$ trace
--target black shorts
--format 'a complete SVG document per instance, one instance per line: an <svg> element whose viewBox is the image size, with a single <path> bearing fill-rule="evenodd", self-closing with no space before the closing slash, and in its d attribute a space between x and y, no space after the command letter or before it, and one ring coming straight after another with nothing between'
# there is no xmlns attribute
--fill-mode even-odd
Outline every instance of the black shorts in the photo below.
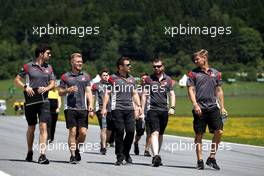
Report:
<svg viewBox="0 0 264 176"><path fill-rule="evenodd" d="M194 111L194 110L192 111L194 119L193 122L193 128L196 134L198 133L202 133L202 134L206 132L206 128L207 124L210 132L210 133L214 133L215 130L222 130L223 128L223 124L219 108L215 107L217 108L215 108L208 110L202 110L202 117L199 117Z"/></svg>
<svg viewBox="0 0 264 176"><path fill-rule="evenodd" d="M163 135L168 122L168 111L161 111L149 110L147 114L147 117L146 122L152 134L154 131L158 131L160 135Z"/></svg>
<svg viewBox="0 0 264 176"><path fill-rule="evenodd" d="M66 128L68 129L72 127L83 127L88 128L88 111L86 110L77 110L68 109L64 110L64 111L66 122Z"/></svg>
<svg viewBox="0 0 264 176"><path fill-rule="evenodd" d="M39 122L49 123L47 122L51 121L50 106L49 101L41 103L25 106L25 114L27 122L29 126L34 126L38 123L38 119L39 117Z"/></svg>
<svg viewBox="0 0 264 176"><path fill-rule="evenodd" d="M106 119L107 121L107 130L112 131L114 130L115 126L114 125L114 121L112 117L112 114L113 113L109 112L108 111Z"/></svg>

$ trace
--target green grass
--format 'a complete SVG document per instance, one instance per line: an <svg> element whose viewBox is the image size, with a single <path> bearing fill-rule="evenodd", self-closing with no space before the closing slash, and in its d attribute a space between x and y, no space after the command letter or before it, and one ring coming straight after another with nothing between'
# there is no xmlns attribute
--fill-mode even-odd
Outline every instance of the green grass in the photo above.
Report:
<svg viewBox="0 0 264 176"><path fill-rule="evenodd" d="M225 97L225 108L226 108L228 112L230 117L235 116L244 117L248 116L259 117L264 117L264 111L262 111L264 107L264 96L238 96L234 97L230 96L226 96L228 97ZM191 109L192 111L192 106L190 102L187 97L177 97L176 106L176 115L179 116L192 116Z"/></svg>
<svg viewBox="0 0 264 176"><path fill-rule="evenodd" d="M264 104L264 83L242 82L238 82L231 84L223 84L223 87L225 95L225 106L229 113L230 117L234 116L245 117L264 117L264 111L262 111ZM176 107L176 116L192 116L191 112L192 106L190 102L187 97L187 91L186 87L182 88L176 86L175 90L177 98ZM7 89L13 85L13 80L2 80L0 83L0 99L7 99L9 94ZM13 104L16 99L23 98L22 91L21 89L16 88L14 97L8 99L7 104L8 108L7 109L7 114L14 115L14 111L12 107Z"/></svg>
<svg viewBox="0 0 264 176"><path fill-rule="evenodd" d="M234 118L229 118L227 122L224 125L224 134L222 140L226 142L231 142L247 144L262 146L264 146L264 118L260 117L244 117L242 118L236 117ZM166 132L168 134L190 137L194 137L193 126L193 118L189 117L173 117L169 119L168 127L167 125ZM207 128L207 132L204 137L206 139L212 139L212 134L209 133Z"/></svg>

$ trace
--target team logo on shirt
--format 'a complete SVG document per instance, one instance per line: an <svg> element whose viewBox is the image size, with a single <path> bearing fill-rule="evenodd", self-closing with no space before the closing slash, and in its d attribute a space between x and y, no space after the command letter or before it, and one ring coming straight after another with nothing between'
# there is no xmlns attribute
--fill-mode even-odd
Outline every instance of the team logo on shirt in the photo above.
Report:
<svg viewBox="0 0 264 176"><path fill-rule="evenodd" d="M81 77L83 78L80 80L84 81L85 79L85 77Z"/></svg>
<svg viewBox="0 0 264 176"><path fill-rule="evenodd" d="M49 70L47 69L44 70L46 71L44 72L49 73Z"/></svg>

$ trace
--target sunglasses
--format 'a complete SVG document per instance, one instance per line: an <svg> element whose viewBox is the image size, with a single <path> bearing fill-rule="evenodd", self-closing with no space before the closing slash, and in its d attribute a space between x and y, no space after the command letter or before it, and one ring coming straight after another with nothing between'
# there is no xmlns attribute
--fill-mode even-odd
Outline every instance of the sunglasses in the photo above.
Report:
<svg viewBox="0 0 264 176"><path fill-rule="evenodd" d="M161 68L163 66L161 65L153 65L153 68Z"/></svg>
<svg viewBox="0 0 264 176"><path fill-rule="evenodd" d="M108 74L104 74L106 75L102 75L103 77L108 76Z"/></svg>
<svg viewBox="0 0 264 176"><path fill-rule="evenodd" d="M123 64L123 66L130 67L132 65L130 64Z"/></svg>

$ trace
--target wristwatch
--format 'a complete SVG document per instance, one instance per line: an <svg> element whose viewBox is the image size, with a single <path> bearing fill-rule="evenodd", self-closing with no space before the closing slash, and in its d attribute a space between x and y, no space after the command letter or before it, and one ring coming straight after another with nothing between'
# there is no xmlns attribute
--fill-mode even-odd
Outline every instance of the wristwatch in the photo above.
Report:
<svg viewBox="0 0 264 176"><path fill-rule="evenodd" d="M24 90L25 89L28 87L26 83L24 86Z"/></svg>

